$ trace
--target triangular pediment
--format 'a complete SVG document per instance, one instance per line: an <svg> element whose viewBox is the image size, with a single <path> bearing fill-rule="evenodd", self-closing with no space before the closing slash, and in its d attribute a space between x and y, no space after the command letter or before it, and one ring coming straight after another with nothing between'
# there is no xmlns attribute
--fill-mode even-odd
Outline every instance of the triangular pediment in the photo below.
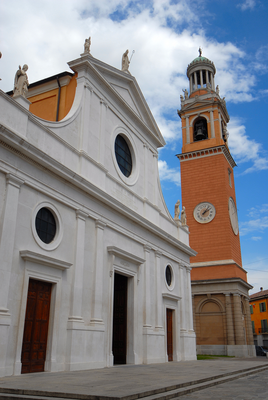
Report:
<svg viewBox="0 0 268 400"><path fill-rule="evenodd" d="M165 143L164 139L157 125L151 112L143 95L135 78L130 74L117 69L96 59L91 56L83 57L79 60L75 60L75 66L73 61L68 65L75 71L78 64L88 63L97 71L98 79L103 80L104 86L106 91L114 92L118 98L119 103L133 115L133 117L138 118L147 127L158 143L158 147L162 147Z"/></svg>

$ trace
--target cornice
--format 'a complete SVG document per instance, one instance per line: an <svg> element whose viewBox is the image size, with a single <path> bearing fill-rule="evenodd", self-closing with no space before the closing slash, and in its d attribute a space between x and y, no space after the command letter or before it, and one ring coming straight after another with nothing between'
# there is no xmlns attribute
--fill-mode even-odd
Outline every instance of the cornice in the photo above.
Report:
<svg viewBox="0 0 268 400"><path fill-rule="evenodd" d="M212 156L223 154L230 165L233 169L236 165L236 164L234 160L229 151L225 145L220 145L222 146L215 146L213 147L200 150L197 150L190 152L178 154L175 156L179 158L180 162L190 161L190 160Z"/></svg>

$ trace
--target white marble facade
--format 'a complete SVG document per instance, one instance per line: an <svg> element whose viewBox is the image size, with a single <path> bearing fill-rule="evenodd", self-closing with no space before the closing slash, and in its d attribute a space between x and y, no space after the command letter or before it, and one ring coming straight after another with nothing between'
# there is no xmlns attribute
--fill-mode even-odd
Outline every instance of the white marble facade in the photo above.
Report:
<svg viewBox="0 0 268 400"><path fill-rule="evenodd" d="M52 283L45 365L45 371L74 370L112 366L114 362L112 347L114 278L115 273L127 276L127 337L126 364L167 362L166 308L173 310L173 360L192 360L196 358L195 334L193 330L189 257L196 253L189 247L188 228L172 218L165 205L160 186L157 163L158 157L157 148L162 147L165 143L134 77L95 59L90 55L85 54L68 64L77 75L77 87L74 103L68 115L61 122L50 122L39 119L29 112L29 101L20 97L13 99L0 90L0 286L0 376L21 374L21 356L29 278ZM36 214L42 208L47 208L53 213L56 223L56 233L53 241L47 244L38 237L35 225ZM127 177L120 171L115 155L114 146L116 135L123 135L130 149L133 163L131 175ZM171 271L171 284L167 285L165 273L168 264Z"/></svg>

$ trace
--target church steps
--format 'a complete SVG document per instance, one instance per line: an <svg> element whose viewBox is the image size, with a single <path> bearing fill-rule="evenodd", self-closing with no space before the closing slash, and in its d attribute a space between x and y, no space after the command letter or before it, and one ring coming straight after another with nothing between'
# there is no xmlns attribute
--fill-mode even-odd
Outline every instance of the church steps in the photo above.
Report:
<svg viewBox="0 0 268 400"><path fill-rule="evenodd" d="M181 383L179 384L160 388L124 396L85 395L76 393L53 392L45 391L5 388L0 388L0 400L72 400L70 399L79 400L134 400L138 399L149 400L171 400L186 394L204 389L238 379L250 375L268 370L268 365L266 366L257 366L209 377Z"/></svg>

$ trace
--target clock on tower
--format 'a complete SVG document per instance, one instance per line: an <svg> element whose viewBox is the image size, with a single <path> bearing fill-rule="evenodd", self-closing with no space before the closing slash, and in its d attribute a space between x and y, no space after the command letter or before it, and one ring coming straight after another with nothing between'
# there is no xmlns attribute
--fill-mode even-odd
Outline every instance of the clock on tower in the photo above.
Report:
<svg viewBox="0 0 268 400"><path fill-rule="evenodd" d="M190 246L198 252L197 256L191 259L191 270L194 322L197 340L197 353L202 354L220 354L242 356L255 356L255 352L249 308L249 298L248 291L251 287L247 282L246 272L242 266L233 170L236 165L228 147L228 135L227 126L229 119L225 98L221 98L219 91L219 86L215 86L214 78L216 73L215 65L207 58L202 56L202 52L199 48L199 56L188 65L187 74L189 81L189 93L186 88L181 99L181 109L177 111L182 121L182 153L177 155L180 161L181 171L182 205L185 205L190 233Z"/></svg>

